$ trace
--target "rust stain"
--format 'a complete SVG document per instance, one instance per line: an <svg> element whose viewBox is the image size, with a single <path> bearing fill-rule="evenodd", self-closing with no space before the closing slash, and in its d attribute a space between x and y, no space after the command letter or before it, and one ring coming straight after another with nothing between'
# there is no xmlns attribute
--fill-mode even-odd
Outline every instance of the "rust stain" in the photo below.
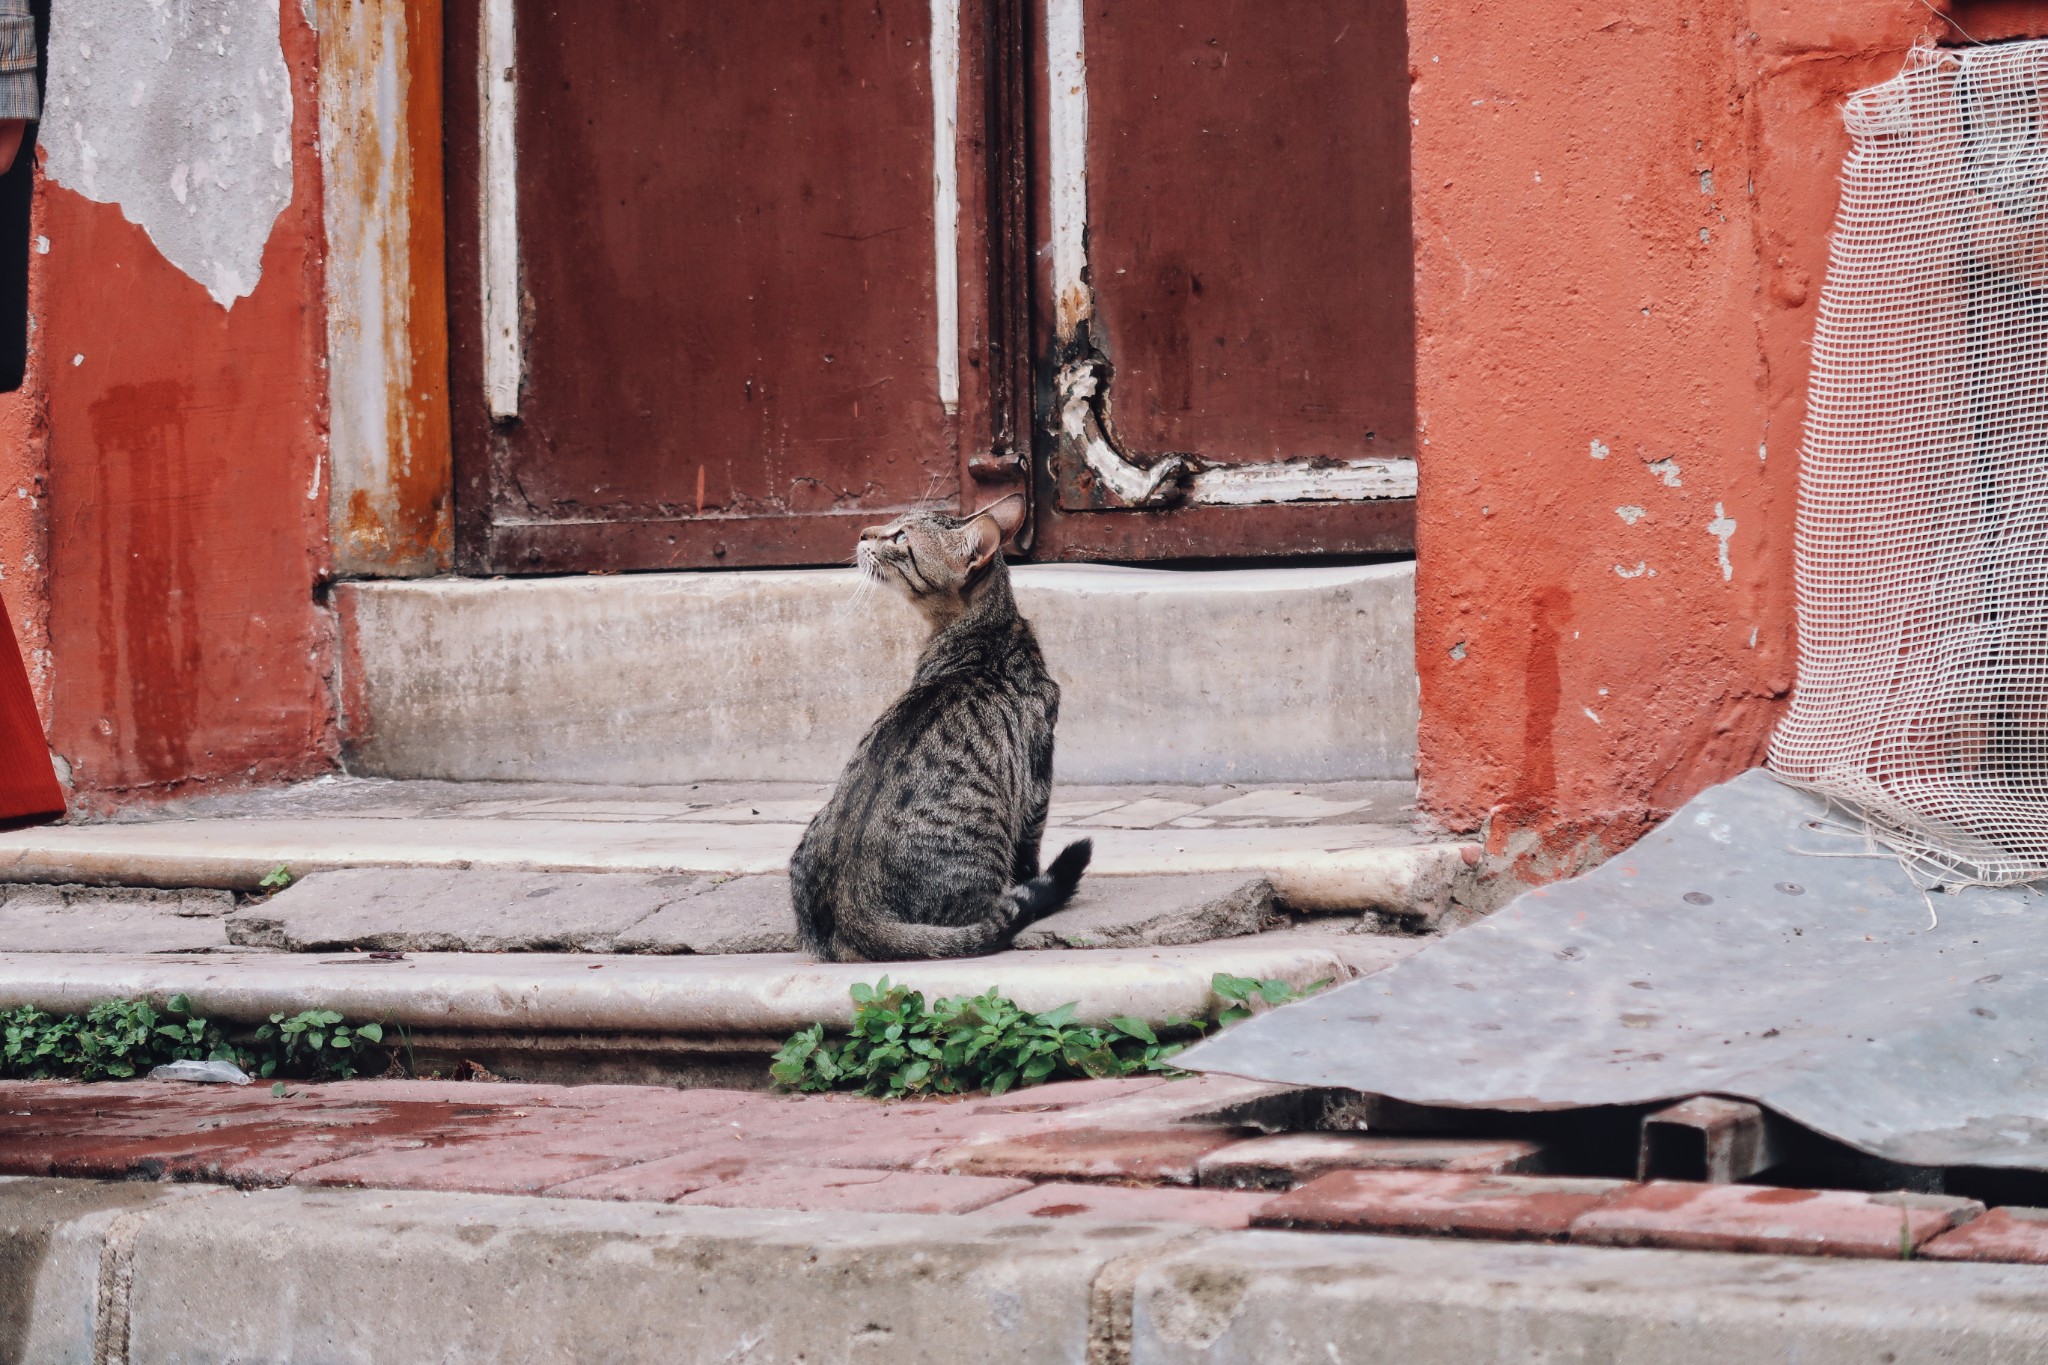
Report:
<svg viewBox="0 0 2048 1365"><path fill-rule="evenodd" d="M372 485L349 487L369 474L337 465L333 526L339 571L366 575L430 573L448 568L452 555L452 467L450 454L442 134L442 0L375 0L321 35L334 122L328 136L348 139L361 153L354 184L328 185L329 193L352 195L363 236L380 256L374 271L388 285L381 313L383 333L374 339L382 362L382 439L387 458ZM370 150L380 145L375 91L381 71L396 61L400 126L389 164L379 162Z"/></svg>

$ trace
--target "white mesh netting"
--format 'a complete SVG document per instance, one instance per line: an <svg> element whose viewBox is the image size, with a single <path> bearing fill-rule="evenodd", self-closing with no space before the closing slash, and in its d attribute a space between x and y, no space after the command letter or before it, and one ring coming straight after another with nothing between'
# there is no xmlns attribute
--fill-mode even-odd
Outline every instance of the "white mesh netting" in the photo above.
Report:
<svg viewBox="0 0 2048 1365"><path fill-rule="evenodd" d="M2048 876L2048 141L2045 136L2048 41L1915 53L1900 76L1853 96L1844 114L1852 138L1816 329L1795 541L1800 644L1797 693L1771 744L1770 764L1781 777L1852 804L1883 841L1936 882L2005 884Z"/></svg>

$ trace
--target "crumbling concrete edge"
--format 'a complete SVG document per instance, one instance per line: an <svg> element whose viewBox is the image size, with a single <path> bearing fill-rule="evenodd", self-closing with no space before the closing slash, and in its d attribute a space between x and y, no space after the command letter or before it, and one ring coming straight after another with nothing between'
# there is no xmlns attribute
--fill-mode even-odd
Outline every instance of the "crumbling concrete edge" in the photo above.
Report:
<svg viewBox="0 0 2048 1365"><path fill-rule="evenodd" d="M1 1181L0 1302L19 1326L11 1341L0 1323L0 1359L87 1365L154 1359L373 1359L393 1365L446 1359L617 1360L840 1359L873 1351L900 1362L1070 1360L1095 1365L1354 1361L1366 1365L1432 1365L1512 1358L1625 1359L1645 1365L1725 1365L1728 1360L1797 1359L1808 1365L1848 1365L1876 1359L2011 1362L2039 1359L2048 1347L2048 1266L1853 1261L1272 1232L1208 1232L1173 1226L968 1216L784 1212L385 1190L221 1190L27 1178Z"/></svg>

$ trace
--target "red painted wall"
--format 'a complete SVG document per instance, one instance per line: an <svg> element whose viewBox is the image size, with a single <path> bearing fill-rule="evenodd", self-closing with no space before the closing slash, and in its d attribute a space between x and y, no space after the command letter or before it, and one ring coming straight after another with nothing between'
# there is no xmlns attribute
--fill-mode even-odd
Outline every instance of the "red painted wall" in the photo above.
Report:
<svg viewBox="0 0 2048 1365"><path fill-rule="evenodd" d="M0 407L0 444L11 462L33 462L35 414L47 412L48 534L47 626L54 678L47 724L87 806L209 783L286 779L329 767L336 752L328 687L330 638L313 595L327 556L327 497L321 478L325 400L314 38L295 3L281 6L285 57L294 77L293 198L272 229L257 290L226 311L197 283L169 264L116 206L91 202L46 182L40 187L39 228L51 247L35 259L39 353L34 389ZM22 536L0 515L0 561L12 572Z"/></svg>
<svg viewBox="0 0 2048 1365"><path fill-rule="evenodd" d="M1421 451L1417 644L1423 707L1420 761L1425 807L1450 829L1487 829L1490 848L1530 876L1553 875L1622 846L1699 789L1757 763L1796 675L1791 536L1807 354L1844 150L1838 103L1849 92L1895 75L1908 46L1943 25L1916 0L1610 7L1555 0L1489 5L1410 0Z"/></svg>

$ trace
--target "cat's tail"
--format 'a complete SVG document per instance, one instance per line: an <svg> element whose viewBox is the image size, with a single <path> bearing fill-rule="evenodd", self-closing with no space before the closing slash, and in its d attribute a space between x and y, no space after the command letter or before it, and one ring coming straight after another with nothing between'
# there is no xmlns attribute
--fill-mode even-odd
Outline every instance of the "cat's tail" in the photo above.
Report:
<svg viewBox="0 0 2048 1365"><path fill-rule="evenodd" d="M1068 845L1057 855L1045 872L1010 890L1007 894L1013 909L1015 926L1020 928L1061 908L1073 895L1092 857L1092 840L1085 838Z"/></svg>

